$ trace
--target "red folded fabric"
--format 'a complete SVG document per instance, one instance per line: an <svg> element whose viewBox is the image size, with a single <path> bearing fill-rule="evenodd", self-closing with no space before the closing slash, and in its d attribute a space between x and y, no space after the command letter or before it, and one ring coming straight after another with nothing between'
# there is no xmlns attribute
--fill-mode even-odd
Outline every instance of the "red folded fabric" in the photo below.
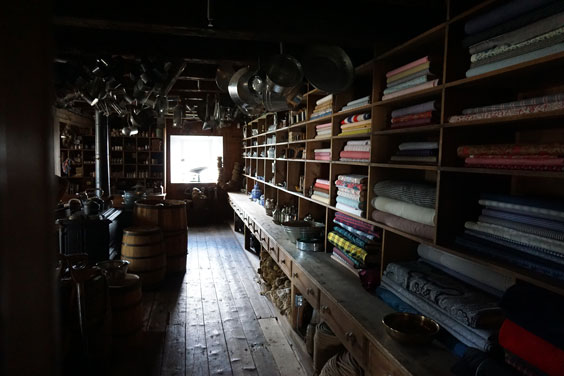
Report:
<svg viewBox="0 0 564 376"><path fill-rule="evenodd" d="M500 157L497 158L493 157L482 157L478 156L476 157L470 157L465 159L465 162L468 166L488 164L488 165L509 166L564 166L564 158L526 158L512 157L514 158Z"/></svg>
<svg viewBox="0 0 564 376"><path fill-rule="evenodd" d="M524 329L513 322L509 320L505 320L499 332L499 343L502 347L551 376L564 376L564 351L556 347Z"/></svg>
<svg viewBox="0 0 564 376"><path fill-rule="evenodd" d="M314 159L317 160L326 161L330 161L331 159L330 155L318 155L316 154Z"/></svg>
<svg viewBox="0 0 564 376"><path fill-rule="evenodd" d="M329 194L329 189L325 189L317 187L314 187L313 191L315 192L319 192L327 194Z"/></svg>
<svg viewBox="0 0 564 376"><path fill-rule="evenodd" d="M398 128L404 128L416 126L421 125L425 125L430 124L434 121L433 120L432 118L425 118L421 119L416 119L403 122L399 123L391 124L390 127L395 129Z"/></svg>
<svg viewBox="0 0 564 376"><path fill-rule="evenodd" d="M340 153L340 157L343 158L366 159L370 159L370 152L352 151L341 151Z"/></svg>
<svg viewBox="0 0 564 376"><path fill-rule="evenodd" d="M314 187L324 189L329 190L330 186L326 184L321 184L323 183L316 182L314 185Z"/></svg>
<svg viewBox="0 0 564 376"><path fill-rule="evenodd" d="M557 156L564 155L564 143L555 143L553 144L508 144L468 145L457 147L457 155L462 158L470 157L472 155L553 155Z"/></svg>
<svg viewBox="0 0 564 376"><path fill-rule="evenodd" d="M434 112L430 111L426 111L426 112L417 113L394 118L393 117L391 121L393 125L395 123L400 123L412 120L418 119L431 118Z"/></svg>

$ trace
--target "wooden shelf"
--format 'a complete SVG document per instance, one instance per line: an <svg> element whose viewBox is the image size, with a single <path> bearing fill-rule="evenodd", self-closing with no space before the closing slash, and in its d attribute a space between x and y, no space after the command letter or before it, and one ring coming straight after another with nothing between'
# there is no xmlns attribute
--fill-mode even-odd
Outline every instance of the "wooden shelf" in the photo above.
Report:
<svg viewBox="0 0 564 376"><path fill-rule="evenodd" d="M407 134L418 133L433 132L437 132L442 128L442 124L433 124L431 125L419 126L403 128L382 130L373 132L374 135L386 135Z"/></svg>
<svg viewBox="0 0 564 376"><path fill-rule="evenodd" d="M532 177L553 178L557 178L564 179L564 171L538 171L524 170L502 169L479 168L461 167L440 167L440 171L461 173L470 174L479 174L502 175Z"/></svg>

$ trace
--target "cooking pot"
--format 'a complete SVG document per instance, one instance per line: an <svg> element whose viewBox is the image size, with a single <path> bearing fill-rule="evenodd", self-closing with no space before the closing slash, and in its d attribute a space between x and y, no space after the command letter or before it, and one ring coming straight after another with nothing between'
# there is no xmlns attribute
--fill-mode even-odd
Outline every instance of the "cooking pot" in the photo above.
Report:
<svg viewBox="0 0 564 376"><path fill-rule="evenodd" d="M292 90L302 82L304 76L302 66L294 57L284 54L278 55L271 58L266 69L266 78L267 88L272 92L284 96L288 95Z"/></svg>
<svg viewBox="0 0 564 376"><path fill-rule="evenodd" d="M322 91L330 93L336 93L344 91L352 84L354 77L354 68L352 62L349 57L343 49L337 46L316 45L310 48L304 55L302 61L305 75L308 81L316 88Z"/></svg>
<svg viewBox="0 0 564 376"><path fill-rule="evenodd" d="M257 70L248 67L244 67L235 72L230 80L228 89L230 97L233 101L245 114L250 116L259 114L265 111L264 110L261 99L251 87L251 79L256 76Z"/></svg>

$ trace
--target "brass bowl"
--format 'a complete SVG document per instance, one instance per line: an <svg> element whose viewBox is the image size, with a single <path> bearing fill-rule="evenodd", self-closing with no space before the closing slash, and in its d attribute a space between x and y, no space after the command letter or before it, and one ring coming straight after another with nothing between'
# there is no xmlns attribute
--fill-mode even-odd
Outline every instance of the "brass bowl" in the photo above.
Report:
<svg viewBox="0 0 564 376"><path fill-rule="evenodd" d="M439 332L440 327L438 323L427 317L420 315L410 313L396 312L385 316L382 321L387 332L392 338L401 343L406 344L413 345L430 343L435 335Z"/></svg>

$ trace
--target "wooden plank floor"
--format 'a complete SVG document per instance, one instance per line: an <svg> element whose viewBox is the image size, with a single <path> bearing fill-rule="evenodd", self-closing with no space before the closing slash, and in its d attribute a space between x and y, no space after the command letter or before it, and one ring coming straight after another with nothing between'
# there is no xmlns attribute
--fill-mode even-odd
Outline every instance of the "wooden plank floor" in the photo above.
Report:
<svg viewBox="0 0 564 376"><path fill-rule="evenodd" d="M112 369L112 375L134 374L139 375L219 375L300 376L306 374L293 349L284 335L272 306L260 293L260 287L256 281L258 277L228 224L206 227L189 228L187 271L184 275L168 278L162 287L155 291L145 292L143 301L145 312L144 332L134 348L115 352Z"/></svg>

